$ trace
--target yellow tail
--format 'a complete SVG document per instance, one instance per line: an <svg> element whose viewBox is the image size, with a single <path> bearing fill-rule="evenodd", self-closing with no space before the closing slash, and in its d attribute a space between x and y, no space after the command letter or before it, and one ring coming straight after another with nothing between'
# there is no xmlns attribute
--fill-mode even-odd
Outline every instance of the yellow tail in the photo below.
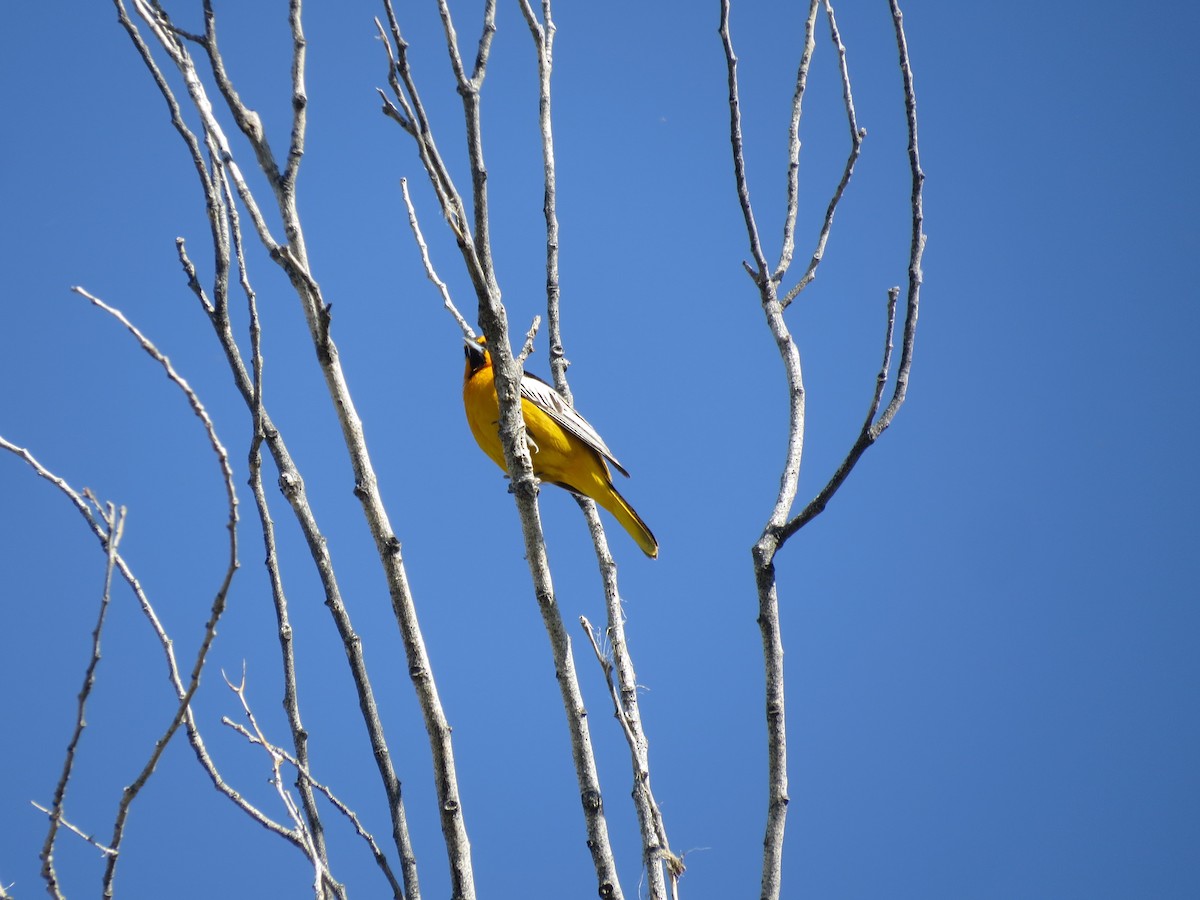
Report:
<svg viewBox="0 0 1200 900"><path fill-rule="evenodd" d="M607 487L607 492L593 498L604 508L611 513L630 535L647 556L657 559L658 551L658 542L648 527L636 512L614 487L610 483Z"/></svg>

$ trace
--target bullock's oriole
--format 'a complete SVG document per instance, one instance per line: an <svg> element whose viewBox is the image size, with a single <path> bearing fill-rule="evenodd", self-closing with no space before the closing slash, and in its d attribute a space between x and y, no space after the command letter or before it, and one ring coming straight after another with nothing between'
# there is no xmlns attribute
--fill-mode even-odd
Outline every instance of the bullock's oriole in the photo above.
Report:
<svg viewBox="0 0 1200 900"><path fill-rule="evenodd" d="M592 426L577 413L551 385L527 373L522 375L520 386L521 403L534 474L539 478L592 499L612 514L648 556L657 558L658 543L645 523L614 487L605 459L628 478L628 473L620 464ZM502 470L506 470L498 426L498 405L492 362L484 337L466 341L463 398L469 427L479 446Z"/></svg>

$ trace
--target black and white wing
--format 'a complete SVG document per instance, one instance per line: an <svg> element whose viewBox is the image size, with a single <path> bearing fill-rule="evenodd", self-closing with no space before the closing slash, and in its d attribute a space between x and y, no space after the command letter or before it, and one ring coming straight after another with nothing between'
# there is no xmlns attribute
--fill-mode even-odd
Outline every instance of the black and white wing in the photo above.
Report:
<svg viewBox="0 0 1200 900"><path fill-rule="evenodd" d="M556 423L594 449L620 472L628 478L629 474L616 459L596 430L579 414L578 414L552 386L536 376L524 372L521 382L520 389L522 397L527 399L552 418Z"/></svg>

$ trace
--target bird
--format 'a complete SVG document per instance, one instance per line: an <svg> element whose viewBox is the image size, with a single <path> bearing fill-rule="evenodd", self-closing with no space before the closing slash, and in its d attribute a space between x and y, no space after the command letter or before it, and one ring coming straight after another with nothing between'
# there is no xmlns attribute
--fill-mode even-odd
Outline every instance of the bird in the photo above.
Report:
<svg viewBox="0 0 1200 900"><path fill-rule="evenodd" d="M534 474L541 480L557 485L576 495L589 497L614 516L648 557L658 558L658 542L646 524L614 486L608 463L628 478L630 474L616 459L596 430L549 383L523 371L520 384L521 405ZM499 431L499 412L492 361L484 336L464 339L465 363L463 399L468 425L478 445L502 470L507 471Z"/></svg>

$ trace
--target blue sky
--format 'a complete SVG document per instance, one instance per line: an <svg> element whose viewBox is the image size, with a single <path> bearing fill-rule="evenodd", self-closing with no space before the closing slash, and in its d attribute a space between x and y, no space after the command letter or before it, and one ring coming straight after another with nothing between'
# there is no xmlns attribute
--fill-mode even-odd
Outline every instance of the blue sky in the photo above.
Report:
<svg viewBox="0 0 1200 900"><path fill-rule="evenodd" d="M1197 10L1177 2L1141 14L1125 4L1042 5L1018 18L1009 7L912 1L904 6L919 100L928 248L910 400L827 511L778 558L787 671L791 793L784 896L845 897L1192 897L1200 893L1200 673L1195 389L1198 105ZM699 900L756 892L766 789L760 648L749 550L769 512L783 455L786 398L781 367L741 260L749 254L733 188L717 6L674 2L557 9L556 96L564 329L575 401L634 476L619 486L660 538L662 558L650 563L611 522L658 795L674 850L688 852L683 896ZM0 39L0 88L9 125L0 146L5 324L0 330L0 432L75 485L130 508L123 548L186 660L194 650L223 568L225 508L205 436L181 397L122 330L68 290L79 284L129 314L199 391L234 459L243 506L242 563L196 708L225 777L276 814L264 759L219 722L239 709L218 675L248 669L250 698L267 732L284 739L275 636L244 464L249 421L173 254L180 235L203 271L211 259L195 180L161 100L107 3L12 8ZM594 886L553 672L503 478L471 442L460 404L461 343L413 248L397 183L409 177L435 262L465 313L474 303L408 138L377 111L385 69L368 2L308 8L310 133L299 195L312 258L405 559L454 738L478 885L491 896L592 897ZM0 881L19 897L36 894L44 823L29 801L48 802L69 735L100 593L104 555L61 496L9 455L0 457L0 722ZM817 280L788 314L804 358L809 414L801 498L813 495L845 452L866 408L878 363L886 289L904 278L908 241L902 103L889 15L883 2L839 9L866 145ZM405 795L426 896L448 893L425 740L380 572L296 301L259 252L252 273L266 324L268 402L302 469L368 658ZM308 879L299 855L217 797L180 740L133 810L117 885L126 896L303 896ZM498 274L514 331L545 308L533 47L515 4L503 3L483 100ZM174 709L158 650L128 591L117 590L67 812L76 824L105 837L119 798ZM301 665L301 696L316 769L383 839L388 820L339 645L287 508L272 492ZM781 229L786 127L802 23L791 5L739 4L734 11L752 195L770 257ZM218 11L229 70L281 149L287 142L286 12L258 4ZM798 256L806 257L847 149L835 61L823 30L805 108ZM580 635L575 646L627 896L639 889L638 852L625 747ZM563 614L604 617L587 531L571 499L547 487L541 502ZM442 148L465 187L460 115L433 9L408 3L399 12ZM385 887L361 843L330 813L335 872L357 897L381 896ZM57 856L68 894L94 891L103 865L92 848L63 834ZM473 54L475 3L456 22ZM548 376L543 338L529 369ZM198 11L176 12L180 24L200 29Z"/></svg>

